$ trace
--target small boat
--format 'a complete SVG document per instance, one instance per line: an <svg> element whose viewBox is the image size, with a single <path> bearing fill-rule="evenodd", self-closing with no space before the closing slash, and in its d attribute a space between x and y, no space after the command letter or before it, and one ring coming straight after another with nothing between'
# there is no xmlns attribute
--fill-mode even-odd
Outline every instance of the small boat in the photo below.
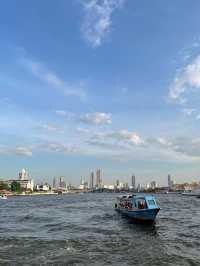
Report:
<svg viewBox="0 0 200 266"><path fill-rule="evenodd" d="M185 192L182 193L183 196L187 196L200 197L200 188L197 189L193 191L189 191Z"/></svg>
<svg viewBox="0 0 200 266"><path fill-rule="evenodd" d="M154 196L146 195L123 195L117 198L117 203L115 203L115 210L124 215L136 221L142 222L153 223L155 220L158 213L160 209L157 204Z"/></svg>
<svg viewBox="0 0 200 266"><path fill-rule="evenodd" d="M0 195L0 199L7 199L7 196L3 194L4 195Z"/></svg>

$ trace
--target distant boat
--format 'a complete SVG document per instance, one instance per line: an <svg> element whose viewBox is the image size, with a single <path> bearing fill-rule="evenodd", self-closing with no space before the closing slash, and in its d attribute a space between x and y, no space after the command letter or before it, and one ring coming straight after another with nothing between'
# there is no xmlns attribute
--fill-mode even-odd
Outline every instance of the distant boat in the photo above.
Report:
<svg viewBox="0 0 200 266"><path fill-rule="evenodd" d="M5 195L0 195L0 199L7 199L7 196Z"/></svg>
<svg viewBox="0 0 200 266"><path fill-rule="evenodd" d="M150 196L150 195L146 196L138 195L139 196L133 195L124 195L117 198L117 203L115 203L115 210L124 215L132 219L140 222L144 222L153 223L155 220L158 213L160 209L157 204L154 196Z"/></svg>
<svg viewBox="0 0 200 266"><path fill-rule="evenodd" d="M189 196L200 197L200 188L197 189L193 191L183 192L182 195L187 196Z"/></svg>

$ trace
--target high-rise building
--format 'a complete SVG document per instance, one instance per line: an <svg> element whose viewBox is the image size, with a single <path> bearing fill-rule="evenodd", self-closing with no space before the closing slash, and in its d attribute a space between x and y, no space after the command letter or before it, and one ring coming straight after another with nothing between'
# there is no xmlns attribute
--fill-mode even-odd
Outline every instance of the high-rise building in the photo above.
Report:
<svg viewBox="0 0 200 266"><path fill-rule="evenodd" d="M174 184L173 180L171 179L171 175L169 173L168 178L168 188L171 189L172 189L172 188Z"/></svg>
<svg viewBox="0 0 200 266"><path fill-rule="evenodd" d="M172 176L168 175L168 187L170 187L171 183L171 177Z"/></svg>
<svg viewBox="0 0 200 266"><path fill-rule="evenodd" d="M116 186L119 187L120 181L119 183L119 179L117 179L116 182Z"/></svg>
<svg viewBox="0 0 200 266"><path fill-rule="evenodd" d="M101 170L99 169L97 169L96 174L96 187L99 188L101 187L102 183L101 174Z"/></svg>
<svg viewBox="0 0 200 266"><path fill-rule="evenodd" d="M141 184L139 183L137 187L137 191L140 192L142 188Z"/></svg>
<svg viewBox="0 0 200 266"><path fill-rule="evenodd" d="M131 183L132 189L136 189L136 180L135 175L132 175L131 179Z"/></svg>
<svg viewBox="0 0 200 266"><path fill-rule="evenodd" d="M57 188L56 176L55 178L54 176L53 181L53 188Z"/></svg>
<svg viewBox="0 0 200 266"><path fill-rule="evenodd" d="M66 184L63 177L59 177L59 188L66 188Z"/></svg>
<svg viewBox="0 0 200 266"><path fill-rule="evenodd" d="M90 189L93 189L94 187L94 172L91 172L90 179Z"/></svg>

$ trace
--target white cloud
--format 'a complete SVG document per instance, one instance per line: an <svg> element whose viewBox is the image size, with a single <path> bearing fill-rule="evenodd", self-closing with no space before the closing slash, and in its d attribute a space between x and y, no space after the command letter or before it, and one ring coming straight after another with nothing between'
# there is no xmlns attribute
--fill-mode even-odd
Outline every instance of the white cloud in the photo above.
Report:
<svg viewBox="0 0 200 266"><path fill-rule="evenodd" d="M84 18L83 23L81 29L83 35L86 41L92 45L93 47L97 47L101 45L103 40L109 32L112 24L111 16L115 10L121 7L125 0L86 0L82 1L82 2L84 10Z"/></svg>
<svg viewBox="0 0 200 266"><path fill-rule="evenodd" d="M109 154L110 157L121 154L125 160L136 159L147 159L152 161L155 160L160 160L162 157L169 161L178 161L191 162L195 160L200 160L200 139L198 138L185 137L169 138L158 137L148 138L144 139L135 132L131 132L127 130L119 130L121 131L105 132L98 132L93 134L93 136L89 136L87 143L93 147L97 146L97 153L105 151L105 154ZM137 158L136 153L138 156Z"/></svg>
<svg viewBox="0 0 200 266"><path fill-rule="evenodd" d="M81 134L86 134L90 133L90 130L86 128L78 127L76 128L76 132L77 132Z"/></svg>
<svg viewBox="0 0 200 266"><path fill-rule="evenodd" d="M61 142L56 142L51 141L53 142L43 142L36 144L24 145L20 145L13 147L9 145L0 145L0 155L6 156L4 155L11 156L15 155L19 156L30 157L34 154L32 153L58 153L67 155L72 154L80 153L80 148L72 144L69 145Z"/></svg>
<svg viewBox="0 0 200 266"><path fill-rule="evenodd" d="M27 147L23 146L17 146L14 150L13 152L17 155L31 157L33 154L31 149Z"/></svg>
<svg viewBox="0 0 200 266"><path fill-rule="evenodd" d="M66 81L62 79L56 74L50 70L43 64L39 62L33 60L27 57L24 57L20 59L21 64L37 78L49 85L51 87L59 90L66 96L74 96L78 97L82 100L86 100L86 95L85 91L81 82L76 86L77 85L72 85L67 83Z"/></svg>
<svg viewBox="0 0 200 266"><path fill-rule="evenodd" d="M187 65L181 70L179 72L175 77L173 81L169 91L169 95L170 99L175 101L179 103L185 103L187 100L185 96L184 95L189 92L190 92L195 89L196 89L200 90L200 55L199 55L189 64Z"/></svg>
<svg viewBox="0 0 200 266"><path fill-rule="evenodd" d="M36 149L43 152L53 152L67 154L72 154L77 153L79 152L79 148L73 145L68 145L63 143L55 142L46 142L48 143L43 143L39 145L37 145Z"/></svg>
<svg viewBox="0 0 200 266"><path fill-rule="evenodd" d="M73 113L69 111L65 110L57 110L55 111L56 115L63 117L67 119L75 119L76 115Z"/></svg>
<svg viewBox="0 0 200 266"><path fill-rule="evenodd" d="M78 121L87 124L96 125L111 124L112 122L112 115L109 113L99 112L87 113L82 115L73 113L65 110L56 110L55 113L59 116L72 120Z"/></svg>
<svg viewBox="0 0 200 266"><path fill-rule="evenodd" d="M122 130L118 132L114 135L120 140L124 140L136 145L144 144L144 142L138 134L134 132L130 132L127 130Z"/></svg>
<svg viewBox="0 0 200 266"><path fill-rule="evenodd" d="M131 132L127 130L123 129L125 130L115 131L104 133L100 132L95 134L94 139L98 139L102 141L111 141L116 143L117 142L121 144L122 143L126 144L130 144L139 145L144 144L144 142L142 138L136 133L135 132Z"/></svg>
<svg viewBox="0 0 200 266"><path fill-rule="evenodd" d="M51 132L64 133L64 130L58 126L53 124L45 124L41 126L43 129Z"/></svg>
<svg viewBox="0 0 200 266"><path fill-rule="evenodd" d="M20 146L20 145L15 147L11 147L6 145L0 145L0 155L15 155L20 156L31 157L33 155L32 148L27 146L28 147L24 146Z"/></svg>
<svg viewBox="0 0 200 266"><path fill-rule="evenodd" d="M66 116L67 115L67 111L63 110L56 110L55 113L60 116Z"/></svg>
<svg viewBox="0 0 200 266"><path fill-rule="evenodd" d="M185 115L191 116L195 111L195 109L193 108L183 108L182 111Z"/></svg>
<svg viewBox="0 0 200 266"><path fill-rule="evenodd" d="M112 121L112 115L109 113L104 113L97 112L93 113L90 113L86 114L80 118L80 121L84 123L91 124L101 125L104 124L110 124Z"/></svg>
<svg viewBox="0 0 200 266"><path fill-rule="evenodd" d="M169 152L174 155L176 154L181 156L185 156L188 160L200 159L200 140L199 138L181 137L177 137L175 138L167 139L163 138L159 138L149 139L148 141L149 145L155 147L155 148L159 148L162 152L167 150Z"/></svg>

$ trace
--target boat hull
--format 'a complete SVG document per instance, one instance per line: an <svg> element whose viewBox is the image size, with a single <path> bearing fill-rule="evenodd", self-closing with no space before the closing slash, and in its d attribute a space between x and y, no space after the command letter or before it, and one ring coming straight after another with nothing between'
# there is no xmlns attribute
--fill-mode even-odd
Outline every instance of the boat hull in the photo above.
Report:
<svg viewBox="0 0 200 266"><path fill-rule="evenodd" d="M127 217L140 222L150 222L150 223L154 222L158 213L160 209L161 208L151 209L133 210L129 210L125 208L116 208L116 212L117 211L123 215L127 216Z"/></svg>

